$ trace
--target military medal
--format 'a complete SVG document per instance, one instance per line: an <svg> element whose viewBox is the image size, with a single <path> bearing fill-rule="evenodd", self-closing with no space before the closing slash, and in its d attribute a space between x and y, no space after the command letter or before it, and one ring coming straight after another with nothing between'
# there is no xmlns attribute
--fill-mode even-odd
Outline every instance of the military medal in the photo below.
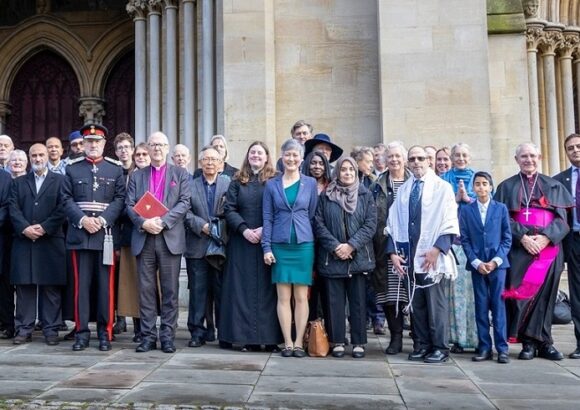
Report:
<svg viewBox="0 0 580 410"><path fill-rule="evenodd" d="M97 191L98 190L100 186L97 180L97 178L96 173L98 172L98 168L93 162L93 167L91 171L93 174L93 191Z"/></svg>

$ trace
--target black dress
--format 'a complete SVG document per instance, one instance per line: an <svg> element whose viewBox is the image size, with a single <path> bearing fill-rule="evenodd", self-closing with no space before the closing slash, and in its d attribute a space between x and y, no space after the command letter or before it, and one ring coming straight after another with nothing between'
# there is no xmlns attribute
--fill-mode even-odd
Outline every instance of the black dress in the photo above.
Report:
<svg viewBox="0 0 580 410"><path fill-rule="evenodd" d="M252 244L244 238L243 231L248 228L254 229L262 226L262 201L264 186L255 176L244 186L237 180L232 181L226 196L225 215L230 236L227 248L227 260L222 283L222 302L219 332L220 341L241 345L269 345L278 344L283 341L277 315L277 300L276 287L272 284L270 268L264 264L261 244Z"/></svg>

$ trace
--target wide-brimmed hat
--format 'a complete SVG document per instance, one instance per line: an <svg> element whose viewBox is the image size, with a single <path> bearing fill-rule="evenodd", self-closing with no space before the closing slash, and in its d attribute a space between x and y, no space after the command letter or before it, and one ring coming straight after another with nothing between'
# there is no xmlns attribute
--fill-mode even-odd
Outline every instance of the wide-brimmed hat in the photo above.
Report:
<svg viewBox="0 0 580 410"><path fill-rule="evenodd" d="M326 134L321 133L316 135L311 139L306 141L304 145L305 149L305 157L311 152L312 152L314 147L318 144L323 143L327 144L331 147L332 151L329 161L331 163L337 160L343 153L343 149L337 145L331 142L330 137Z"/></svg>

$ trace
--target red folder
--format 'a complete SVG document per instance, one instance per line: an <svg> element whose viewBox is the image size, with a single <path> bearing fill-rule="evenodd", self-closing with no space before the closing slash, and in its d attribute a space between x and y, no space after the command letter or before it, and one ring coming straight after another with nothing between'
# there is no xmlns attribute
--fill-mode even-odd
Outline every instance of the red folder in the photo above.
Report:
<svg viewBox="0 0 580 410"><path fill-rule="evenodd" d="M168 212L168 208L155 197L151 192L147 191L136 204L133 209L138 214L143 218L148 219L156 217L160 217L164 215Z"/></svg>

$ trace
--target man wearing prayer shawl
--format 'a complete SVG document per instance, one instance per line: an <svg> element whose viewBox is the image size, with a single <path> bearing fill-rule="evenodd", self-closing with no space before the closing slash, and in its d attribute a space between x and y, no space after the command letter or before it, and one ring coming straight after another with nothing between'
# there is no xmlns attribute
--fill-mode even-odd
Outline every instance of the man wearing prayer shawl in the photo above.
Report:
<svg viewBox="0 0 580 410"><path fill-rule="evenodd" d="M502 182L498 187L494 199L505 204L510 212L510 221L513 238L511 251L508 256L511 266L508 270L504 294L508 323L508 336L511 342L521 341L523 346L518 358L524 360L532 360L537 350L539 356L551 360L560 360L564 357L553 345L551 329L553 311L564 260L561 243L570 229L566 217L566 209L574 206L574 201L563 185L554 179L538 172L538 166L541 160L541 153L533 143L522 143L516 148L515 159L520 168L520 172Z"/></svg>
<svg viewBox="0 0 580 410"><path fill-rule="evenodd" d="M388 242L387 251L396 271L409 288L409 296L413 318L414 350L409 355L409 360L431 363L446 362L449 354L448 339L449 331L448 300L446 294L446 281L456 277L457 269L454 259L448 252L455 237L459 232L457 213L457 206L451 185L437 176L430 168L424 147L414 146L408 151L408 163L413 176L400 187L387 221Z"/></svg>

